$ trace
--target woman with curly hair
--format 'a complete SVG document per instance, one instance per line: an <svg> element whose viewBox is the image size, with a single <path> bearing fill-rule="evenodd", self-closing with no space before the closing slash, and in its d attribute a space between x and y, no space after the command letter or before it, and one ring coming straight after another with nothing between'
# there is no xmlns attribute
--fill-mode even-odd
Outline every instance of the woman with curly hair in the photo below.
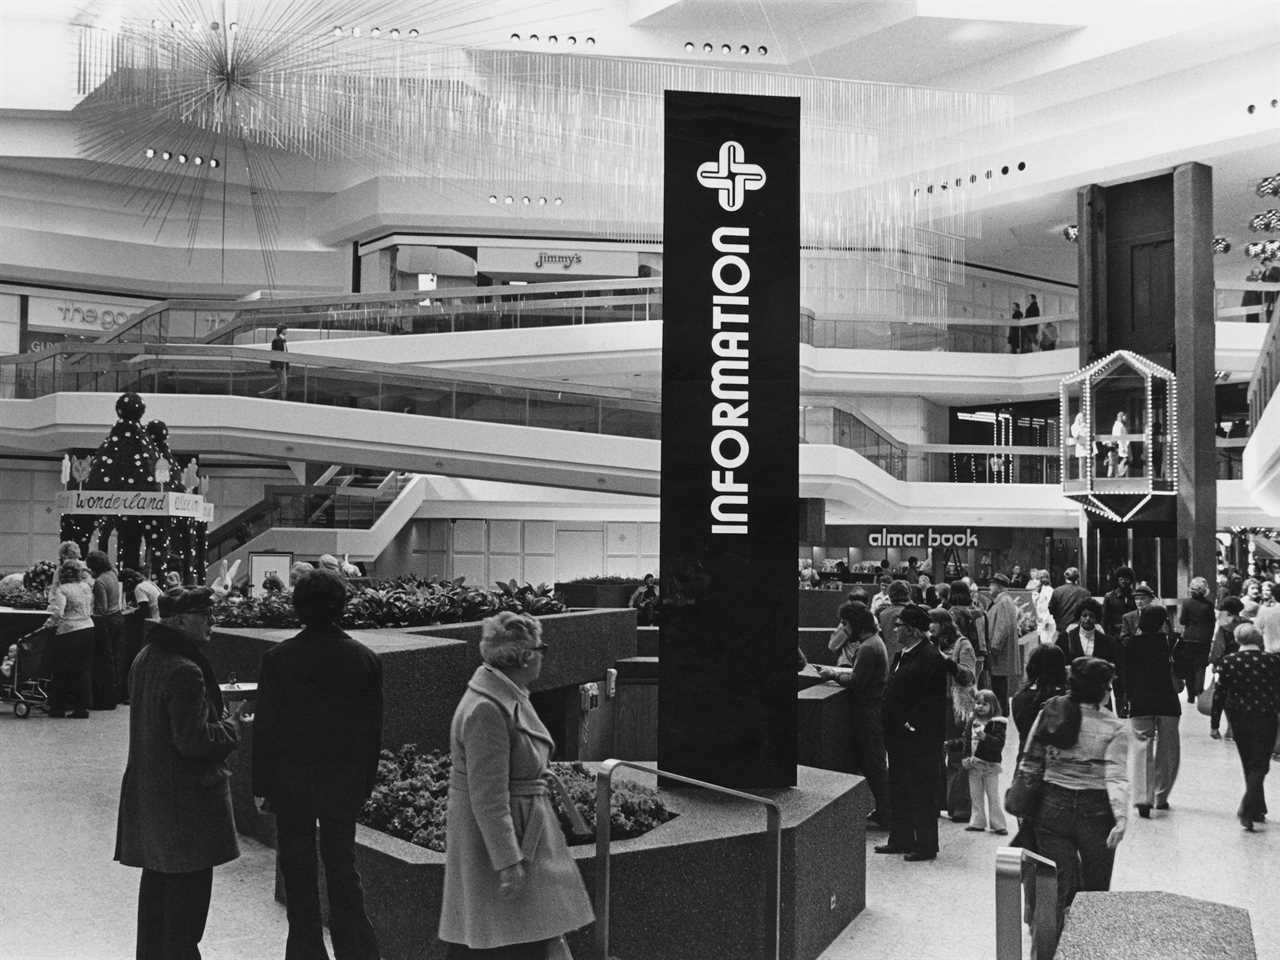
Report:
<svg viewBox="0 0 1280 960"><path fill-rule="evenodd" d="M48 703L49 717L66 717L68 708L73 719L87 719L93 695L92 665L96 627L92 618L94 599L91 584L82 577L82 563L77 559L67 559L59 566L59 584L50 592L49 617L44 626L53 628L53 635L48 642L47 655L51 673Z"/></svg>
<svg viewBox="0 0 1280 960"><path fill-rule="evenodd" d="M484 621L480 646L483 664L475 671L454 714L450 732L452 768L447 805L446 863L439 935L447 946L447 960L482 957L506 960L544 960L569 954L562 935L592 922L593 913L579 870L571 857L549 795L549 760L555 744L529 700L529 687L540 674L549 646L541 640L541 626L535 618L504 611Z"/></svg>

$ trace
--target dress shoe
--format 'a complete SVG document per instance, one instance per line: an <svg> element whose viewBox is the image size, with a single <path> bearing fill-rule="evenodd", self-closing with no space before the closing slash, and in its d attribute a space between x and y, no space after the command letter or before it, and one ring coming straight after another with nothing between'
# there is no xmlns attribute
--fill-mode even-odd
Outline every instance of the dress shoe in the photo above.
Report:
<svg viewBox="0 0 1280 960"><path fill-rule="evenodd" d="M1241 814L1239 821L1244 830L1248 832L1255 832L1254 823L1250 817Z"/></svg>
<svg viewBox="0 0 1280 960"><path fill-rule="evenodd" d="M992 834L1000 836L1004 836L1008 834L1008 829L992 829Z"/></svg>
<svg viewBox="0 0 1280 960"><path fill-rule="evenodd" d="M69 714L70 719L88 719L90 715L88 711L84 710L78 710Z"/></svg>
<svg viewBox="0 0 1280 960"><path fill-rule="evenodd" d="M986 827L971 825L969 825L964 828L965 831L972 832L985 832Z"/></svg>
<svg viewBox="0 0 1280 960"><path fill-rule="evenodd" d="M1170 805L1166 800L1161 802L1157 802L1154 807L1155 810L1163 811L1167 811L1171 809Z"/></svg>
<svg viewBox="0 0 1280 960"><path fill-rule="evenodd" d="M901 847L891 844L885 844L883 845L878 845L874 847L874 852L878 854L891 854L910 853L909 848Z"/></svg>
<svg viewBox="0 0 1280 960"><path fill-rule="evenodd" d="M903 858L905 862L918 862L931 861L936 859L937 853L927 853L918 851L914 851L906 854Z"/></svg>
<svg viewBox="0 0 1280 960"><path fill-rule="evenodd" d="M1136 805L1139 816L1144 819L1149 819L1151 814L1152 805L1146 804L1138 804Z"/></svg>

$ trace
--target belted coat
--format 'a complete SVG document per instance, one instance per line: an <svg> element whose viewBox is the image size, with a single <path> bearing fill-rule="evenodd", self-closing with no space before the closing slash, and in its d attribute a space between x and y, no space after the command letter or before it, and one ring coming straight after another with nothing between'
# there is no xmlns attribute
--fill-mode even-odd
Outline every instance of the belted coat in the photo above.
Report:
<svg viewBox="0 0 1280 960"><path fill-rule="evenodd" d="M226 759L239 743L234 721L221 717L221 704L211 701L199 664L163 643L174 632L167 625L155 624L151 641L137 656L129 673L130 709L129 753L120 794L115 857L121 864L169 873L193 872L234 860L239 856Z"/></svg>
<svg viewBox="0 0 1280 960"><path fill-rule="evenodd" d="M570 853L542 777L555 743L532 707L527 693L498 670L485 665L477 668L453 716L450 735L452 769L447 808L446 865L439 934L442 940L480 949L551 939L590 923L594 917L581 875ZM499 871L524 860L528 880L517 896L505 900L499 897Z"/></svg>

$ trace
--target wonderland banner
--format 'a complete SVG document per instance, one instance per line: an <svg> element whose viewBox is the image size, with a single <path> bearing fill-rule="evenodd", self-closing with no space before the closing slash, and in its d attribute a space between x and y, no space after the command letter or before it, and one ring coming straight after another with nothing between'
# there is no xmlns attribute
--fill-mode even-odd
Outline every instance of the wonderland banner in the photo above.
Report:
<svg viewBox="0 0 1280 960"><path fill-rule="evenodd" d="M799 99L667 91L665 109L661 570L662 584L659 735L660 767L727 786L788 787L796 783L796 554L798 519L799 122Z"/></svg>

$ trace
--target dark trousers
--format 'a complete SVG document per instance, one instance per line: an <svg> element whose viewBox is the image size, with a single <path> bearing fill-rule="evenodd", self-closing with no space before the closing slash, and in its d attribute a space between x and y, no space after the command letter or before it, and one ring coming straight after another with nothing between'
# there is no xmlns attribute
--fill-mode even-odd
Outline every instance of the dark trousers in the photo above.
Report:
<svg viewBox="0 0 1280 960"><path fill-rule="evenodd" d="M50 672L48 708L51 714L62 714L69 709L76 712L89 710L93 694L92 671L95 631L92 627L81 630L50 636L46 647Z"/></svg>
<svg viewBox="0 0 1280 960"><path fill-rule="evenodd" d="M95 635L92 668L93 708L97 710L114 709L120 700L119 666L123 656L123 617L118 614L94 615Z"/></svg>
<svg viewBox="0 0 1280 960"><path fill-rule="evenodd" d="M930 856L938 852L938 833L937 780L941 757L941 744L934 750L919 754L907 754L895 750L894 745L889 743L889 789L892 817L888 844Z"/></svg>
<svg viewBox="0 0 1280 960"><path fill-rule="evenodd" d="M366 913L361 879L355 867L355 818L317 817L311 810L286 807L276 810L278 860L285 888L289 928L285 960L329 960L323 938L318 887L319 880L316 846L318 820L320 855L324 863L330 913L329 917L332 942L337 960L378 960L379 952L374 931Z"/></svg>
<svg viewBox="0 0 1280 960"><path fill-rule="evenodd" d="M888 788L888 776L881 706L879 702L865 709L855 708L853 718L853 739L855 771L865 778L873 796L874 808L872 813L883 825L890 822L891 803Z"/></svg>
<svg viewBox="0 0 1280 960"><path fill-rule="evenodd" d="M1204 689L1205 670L1209 662L1210 643L1196 642L1188 643L1182 640L1175 650L1179 662L1175 662L1175 671L1179 668L1185 682L1188 702L1193 702Z"/></svg>
<svg viewBox="0 0 1280 960"><path fill-rule="evenodd" d="M1247 817L1252 821L1259 821L1267 814L1264 787L1277 734L1278 721L1276 714L1247 713L1232 711L1229 717L1244 774L1246 788L1238 812L1238 816Z"/></svg>
<svg viewBox="0 0 1280 960"><path fill-rule="evenodd" d="M445 960L545 960L548 941L537 941L487 949L470 948L460 944L447 943Z"/></svg>
<svg viewBox="0 0 1280 960"><path fill-rule="evenodd" d="M199 960L200 953L198 946L204 931L211 899L212 867L189 873L166 873L144 869L139 887L136 960Z"/></svg>
<svg viewBox="0 0 1280 960"><path fill-rule="evenodd" d="M1010 685L1008 676L993 675L990 678L990 688L996 696L1001 708L1001 715L1006 717L1010 715L1010 703L1009 699L1010 695L1009 691Z"/></svg>
<svg viewBox="0 0 1280 960"><path fill-rule="evenodd" d="M1060 923L1077 891L1105 891L1109 889L1114 862L1114 851L1107 848L1106 840L1115 822L1105 790L1073 790L1045 782L1041 802L1035 818L1036 849L1038 853L1053 860L1057 867L1058 889L1058 913Z"/></svg>

